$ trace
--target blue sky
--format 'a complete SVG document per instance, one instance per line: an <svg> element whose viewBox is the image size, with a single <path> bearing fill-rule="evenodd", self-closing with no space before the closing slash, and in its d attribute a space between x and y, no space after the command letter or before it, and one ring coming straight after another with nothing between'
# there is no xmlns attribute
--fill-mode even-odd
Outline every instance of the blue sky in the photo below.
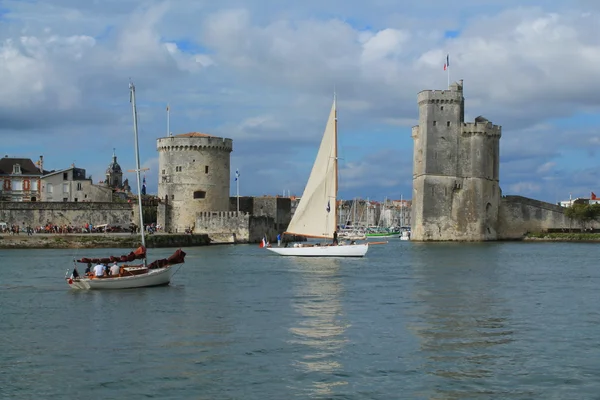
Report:
<svg viewBox="0 0 600 400"><path fill-rule="evenodd" d="M376 199L410 197L412 180L412 151L411 126L417 123L416 93L425 89L444 89L447 78L442 66L449 52L452 80L465 79L466 119L482 115L504 128L501 143L501 186L504 194L522 195L552 202L600 191L598 176L600 77L600 5L591 1L476 0L401 2L396 0L283 2L274 0L166 1L111 0L83 2L78 0L22 1L0 1L0 152L4 155L36 159L44 154L46 169L62 169L73 163L87 170L95 181L102 179L114 147L123 170L134 168L133 134L128 89L129 78L136 84L139 112L141 160L148 171L148 192L156 192L158 177L156 139L166 135L166 104L171 105L171 130L174 134L197 131L233 139L231 192L235 195L234 172L239 167L241 195L279 194L285 190L300 196L315 157L335 88L339 107L340 196Z"/></svg>

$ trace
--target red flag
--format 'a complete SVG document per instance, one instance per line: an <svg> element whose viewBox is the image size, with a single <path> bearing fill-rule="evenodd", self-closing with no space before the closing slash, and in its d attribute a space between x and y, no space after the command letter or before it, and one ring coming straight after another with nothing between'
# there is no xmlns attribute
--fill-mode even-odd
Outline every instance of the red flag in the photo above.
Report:
<svg viewBox="0 0 600 400"><path fill-rule="evenodd" d="M266 246L266 243L264 238L263 238L260 243L259 247L262 248Z"/></svg>
<svg viewBox="0 0 600 400"><path fill-rule="evenodd" d="M591 198L592 200L596 200L597 198L595 193L593 192L591 192Z"/></svg>

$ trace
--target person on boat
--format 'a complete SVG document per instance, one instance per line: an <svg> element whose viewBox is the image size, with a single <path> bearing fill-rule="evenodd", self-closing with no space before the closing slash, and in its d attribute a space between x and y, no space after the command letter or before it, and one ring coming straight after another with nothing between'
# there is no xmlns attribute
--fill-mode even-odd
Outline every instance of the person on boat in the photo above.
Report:
<svg viewBox="0 0 600 400"><path fill-rule="evenodd" d="M105 266L99 263L94 268L94 274L96 278L99 278L105 276Z"/></svg>
<svg viewBox="0 0 600 400"><path fill-rule="evenodd" d="M85 274L86 276L90 276L91 274L91 269L92 265L90 261L89 263L88 261L87 266L85 270Z"/></svg>
<svg viewBox="0 0 600 400"><path fill-rule="evenodd" d="M333 236L333 245L338 245L338 236L337 231L338 230L334 231Z"/></svg>
<svg viewBox="0 0 600 400"><path fill-rule="evenodd" d="M110 269L110 275L114 277L118 277L120 274L120 269L116 262L114 262Z"/></svg>

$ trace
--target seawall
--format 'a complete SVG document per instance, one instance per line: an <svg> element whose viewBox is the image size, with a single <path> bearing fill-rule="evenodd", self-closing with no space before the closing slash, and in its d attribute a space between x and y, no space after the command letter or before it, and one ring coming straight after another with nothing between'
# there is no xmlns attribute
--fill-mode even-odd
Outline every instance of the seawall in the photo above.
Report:
<svg viewBox="0 0 600 400"><path fill-rule="evenodd" d="M139 235L123 234L35 234L31 236L22 233L18 235L0 234L0 249L21 248L44 249L94 248L137 248L141 243ZM196 234L156 234L152 235L146 235L146 248L174 247L189 247L210 245L211 241L208 235Z"/></svg>

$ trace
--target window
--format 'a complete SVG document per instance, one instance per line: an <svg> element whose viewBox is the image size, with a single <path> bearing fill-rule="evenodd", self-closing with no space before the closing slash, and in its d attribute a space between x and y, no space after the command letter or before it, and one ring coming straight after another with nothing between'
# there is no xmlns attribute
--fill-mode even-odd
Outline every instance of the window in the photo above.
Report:
<svg viewBox="0 0 600 400"><path fill-rule="evenodd" d="M77 184L77 191L81 191L82 189L82 184L83 183L79 182Z"/></svg>
<svg viewBox="0 0 600 400"><path fill-rule="evenodd" d="M68 180L68 172L64 172L63 175L63 180Z"/></svg>
<svg viewBox="0 0 600 400"><path fill-rule="evenodd" d="M20 164L14 164L13 167L13 174L21 174L21 168Z"/></svg>
<svg viewBox="0 0 600 400"><path fill-rule="evenodd" d="M68 202L68 198L63 198L63 202Z"/></svg>
<svg viewBox="0 0 600 400"><path fill-rule="evenodd" d="M440 109L441 110L443 111L444 110L444 106L441 106Z"/></svg>
<svg viewBox="0 0 600 400"><path fill-rule="evenodd" d="M36 179L32 179L31 182L30 187L32 191L37 191L38 189L38 180Z"/></svg>
<svg viewBox="0 0 600 400"><path fill-rule="evenodd" d="M20 191L23 190L23 182L19 180L14 180L12 183L12 190L16 191Z"/></svg>
<svg viewBox="0 0 600 400"><path fill-rule="evenodd" d="M433 121L433 126L436 126L436 121Z"/></svg>
<svg viewBox="0 0 600 400"><path fill-rule="evenodd" d="M164 168L162 171L163 176L165 174L166 172L166 171Z"/></svg>
<svg viewBox="0 0 600 400"><path fill-rule="evenodd" d="M68 183L64 183L63 186L63 193L69 193L69 185Z"/></svg>
<svg viewBox="0 0 600 400"><path fill-rule="evenodd" d="M87 194L85 194L84 197L85 198L87 199Z"/></svg>
<svg viewBox="0 0 600 400"><path fill-rule="evenodd" d="M182 167L180 166L176 166L176 172L181 172L182 171Z"/></svg>
<svg viewBox="0 0 600 400"><path fill-rule="evenodd" d="M172 195L171 199L174 200L174 195Z"/></svg>
<svg viewBox="0 0 600 400"><path fill-rule="evenodd" d="M209 170L209 166L205 166L205 174L208 174Z"/></svg>
<svg viewBox="0 0 600 400"><path fill-rule="evenodd" d="M78 202L78 198L74 198L74 201L77 202Z"/></svg>
<svg viewBox="0 0 600 400"><path fill-rule="evenodd" d="M447 121L447 127L450 127L450 121Z"/></svg>
<svg viewBox="0 0 600 400"><path fill-rule="evenodd" d="M46 187L47 191L46 189L47 193L53 193L53 185L50 183L48 183Z"/></svg>
<svg viewBox="0 0 600 400"><path fill-rule="evenodd" d="M206 195L206 192L204 191L195 191L193 194L193 198L196 199L204 199Z"/></svg>

